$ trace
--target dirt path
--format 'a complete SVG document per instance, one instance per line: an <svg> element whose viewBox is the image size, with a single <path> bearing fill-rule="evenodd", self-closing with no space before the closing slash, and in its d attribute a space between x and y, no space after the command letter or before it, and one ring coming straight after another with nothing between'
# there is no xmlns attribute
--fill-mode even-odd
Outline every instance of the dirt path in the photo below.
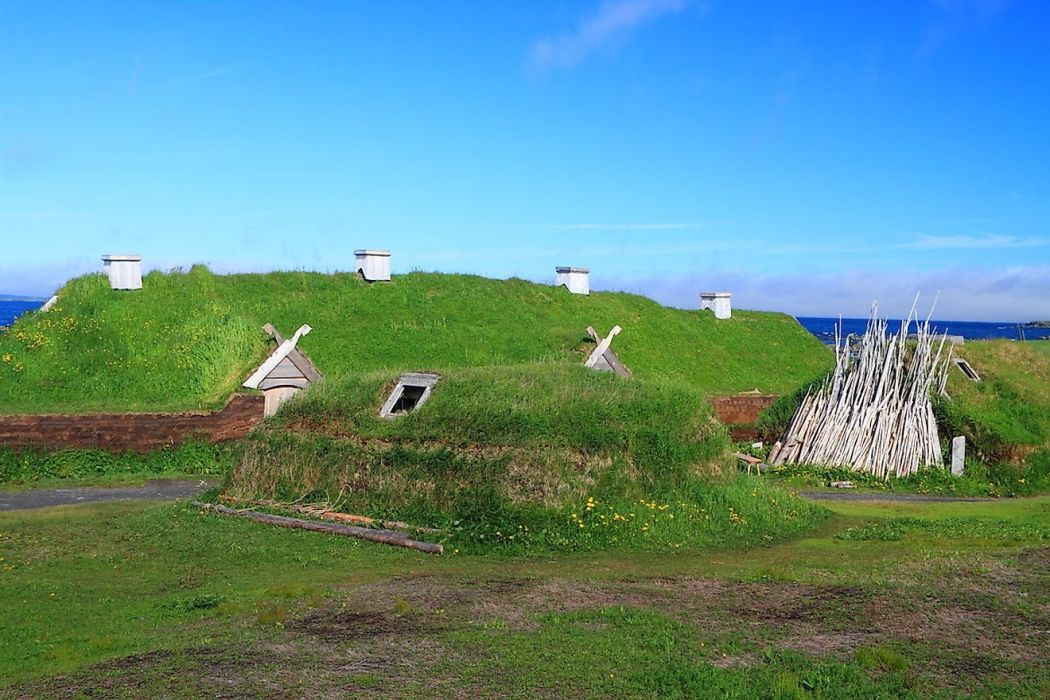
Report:
<svg viewBox="0 0 1050 700"><path fill-rule="evenodd" d="M200 479L153 479L138 487L99 487L40 489L24 491L0 491L0 511L9 511L42 508L54 506L120 500L171 500L194 496L215 485Z"/></svg>
<svg viewBox="0 0 1050 700"><path fill-rule="evenodd" d="M982 497L959 497L913 494L866 492L852 492L800 491L798 495L802 497L814 500L849 501L881 501L904 502L974 502L993 501L997 499Z"/></svg>

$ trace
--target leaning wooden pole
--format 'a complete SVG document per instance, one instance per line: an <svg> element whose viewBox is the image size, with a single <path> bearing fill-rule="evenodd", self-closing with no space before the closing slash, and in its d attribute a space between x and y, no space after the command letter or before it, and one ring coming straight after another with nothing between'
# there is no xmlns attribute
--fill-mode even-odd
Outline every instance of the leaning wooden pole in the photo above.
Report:
<svg viewBox="0 0 1050 700"><path fill-rule="evenodd" d="M379 543L413 549L431 554L443 554L443 545L414 540L405 536L403 532L368 528L307 520L249 510L231 508L217 504L191 502L195 507L225 515L236 516L279 527L291 528L357 538Z"/></svg>
<svg viewBox="0 0 1050 700"><path fill-rule="evenodd" d="M926 465L940 464L941 458L938 431L930 397L933 391L944 393L950 348L944 353L945 337L940 338L931 330L929 315L924 321L917 316L915 305L896 333L890 332L888 322L878 318L877 305L873 308L866 332L858 338L842 337L836 328L834 371L822 387L804 398L771 460L772 464L806 464L847 467L886 479L891 475L906 476ZM916 327L914 343L907 333L913 322Z"/></svg>

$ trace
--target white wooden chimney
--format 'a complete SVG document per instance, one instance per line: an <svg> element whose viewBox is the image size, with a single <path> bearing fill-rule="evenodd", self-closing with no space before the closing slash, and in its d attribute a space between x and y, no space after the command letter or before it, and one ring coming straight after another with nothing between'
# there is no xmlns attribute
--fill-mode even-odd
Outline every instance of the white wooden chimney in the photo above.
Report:
<svg viewBox="0 0 1050 700"><path fill-rule="evenodd" d="M141 256L135 255L103 255L104 271L109 279L111 288L117 290L136 290L142 288L141 269Z"/></svg>
<svg viewBox="0 0 1050 700"><path fill-rule="evenodd" d="M702 292L700 295L700 311L711 309L717 319L727 319L731 318L731 292Z"/></svg>
<svg viewBox="0 0 1050 700"><path fill-rule="evenodd" d="M367 249L355 250L355 270L368 282L380 281L390 281L390 254L389 250Z"/></svg>
<svg viewBox="0 0 1050 700"><path fill-rule="evenodd" d="M556 277L555 286L564 286L573 294L589 295L589 269L585 268L569 267L556 267Z"/></svg>

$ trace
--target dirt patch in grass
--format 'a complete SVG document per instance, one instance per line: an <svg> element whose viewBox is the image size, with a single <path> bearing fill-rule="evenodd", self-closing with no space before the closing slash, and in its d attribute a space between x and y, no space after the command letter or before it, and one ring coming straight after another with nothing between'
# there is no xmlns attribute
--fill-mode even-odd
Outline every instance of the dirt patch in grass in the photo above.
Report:
<svg viewBox="0 0 1050 700"><path fill-rule="evenodd" d="M101 698L132 697L240 697L247 693L266 694L275 692L286 684L279 671L285 657L268 653L253 647L214 646L176 650L159 650L98 664L75 674L41 681L20 689L9 697Z"/></svg>
<svg viewBox="0 0 1050 700"><path fill-rule="evenodd" d="M859 648L872 645L879 636L870 632L818 633L786 637L779 643L783 647L818 657L831 656L840 659L850 658Z"/></svg>
<svg viewBox="0 0 1050 700"><path fill-rule="evenodd" d="M879 646L899 650L919 679L943 689L971 692L993 677L1008 680L1050 678L1050 636L1031 632L1050 629L1045 582L1050 578L1050 557L1046 550L985 560L978 566L963 559L911 567L908 578L859 581L850 585L820 585L791 582L735 582L681 577L604 580L502 576L478 578L433 575L400 577L338 589L323 606L287 620L283 628L258 627L238 644L136 655L20 689L28 695L105 697L150 695L243 697L248 695L335 697L348 694L383 697L414 696L469 696L472 690L459 684L457 669L482 664L491 678L503 672L499 657L486 656L484 640L462 645L456 635L485 640L488 634L541 634L551 614L619 607L651 610L686 626L707 651L698 652L719 668L740 670L769 663L763 653L789 649L814 657L850 661L862 648ZM579 624L604 628L605 622L586 619Z"/></svg>
<svg viewBox="0 0 1050 700"><path fill-rule="evenodd" d="M856 620L873 597L873 592L855 587L829 586L824 587L785 583L770 583L766 584L747 584L736 586L727 594L727 606L729 611L737 616L763 622L785 623L796 622L820 622L823 626L844 618Z"/></svg>
<svg viewBox="0 0 1050 700"><path fill-rule="evenodd" d="M303 632L329 643L351 642L361 640L372 640L377 637L387 636L410 637L436 633L449 628L449 624L431 614L408 612L402 614L373 611L336 612L322 609L288 625L288 629L293 632Z"/></svg>

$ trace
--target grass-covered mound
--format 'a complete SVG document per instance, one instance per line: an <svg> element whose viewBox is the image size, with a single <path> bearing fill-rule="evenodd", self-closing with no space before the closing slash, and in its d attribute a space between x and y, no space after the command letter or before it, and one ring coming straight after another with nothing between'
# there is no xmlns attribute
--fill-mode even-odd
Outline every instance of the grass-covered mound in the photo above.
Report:
<svg viewBox="0 0 1050 700"><path fill-rule="evenodd" d="M259 327L270 321L287 335L306 322L315 329L300 342L327 379L290 402L280 414L226 457L234 463L225 489L231 496L287 502L326 501L345 511L443 528L453 549L559 550L613 546L665 548L762 542L808 528L823 511L753 480L733 478L726 431L711 415L708 395L741 391L786 392L831 364L831 354L790 316L742 311L721 322L708 313L670 309L642 296L623 293L570 294L564 289L517 280L498 281L474 276L414 273L370 286L354 274L282 273L218 276L199 266L185 272L147 274L141 292L113 292L101 274L70 281L52 312L26 315L0 338L0 413L203 409L220 405L271 348ZM428 404L397 421L380 420L377 410L402 371L432 371L443 375ZM629 380L579 367L593 346L584 329L592 325L604 334L617 323L623 328L613 347L635 375Z"/></svg>
<svg viewBox="0 0 1050 700"><path fill-rule="evenodd" d="M379 419L378 410L397 375L382 373L327 382L292 400L278 416L245 442L243 456L231 473L225 492L235 497L286 502L326 502L343 511L441 528L450 546L465 551L543 551L600 548L609 546L659 549L766 542L807 529L823 511L753 479L722 476L733 471L724 456L729 441L700 390L679 384L630 380L561 364L545 364L455 370L445 373L428 402L417 411L395 420Z"/></svg>
<svg viewBox="0 0 1050 700"><path fill-rule="evenodd" d="M776 393L789 391L831 364L830 353L792 318L781 314L735 311L732 320L718 321L709 313L670 309L642 296L623 293L596 293L584 298L563 289L516 280L494 280L474 276L419 273L396 276L392 282L368 285L356 275L289 272L219 276L198 265L186 272L148 273L139 292L113 292L101 273L74 279L58 292L59 304L50 312L25 314L0 340L0 413L176 410L218 407L269 350L260 326L270 321L288 335L304 322L316 329L300 343L330 380L373 371L438 370L538 362L579 363L590 345L584 330L589 324L604 334L616 323L624 327L613 346L638 379L675 382L712 394L756 389Z"/></svg>
<svg viewBox="0 0 1050 700"><path fill-rule="evenodd" d="M977 371L981 378L980 382L970 381L956 367L950 370L948 388L952 400L941 403L944 424L956 434L966 434L969 444L987 460L1018 459L1038 449L1050 447L1050 341L1016 342L1003 340L969 342L956 353L967 360Z"/></svg>

